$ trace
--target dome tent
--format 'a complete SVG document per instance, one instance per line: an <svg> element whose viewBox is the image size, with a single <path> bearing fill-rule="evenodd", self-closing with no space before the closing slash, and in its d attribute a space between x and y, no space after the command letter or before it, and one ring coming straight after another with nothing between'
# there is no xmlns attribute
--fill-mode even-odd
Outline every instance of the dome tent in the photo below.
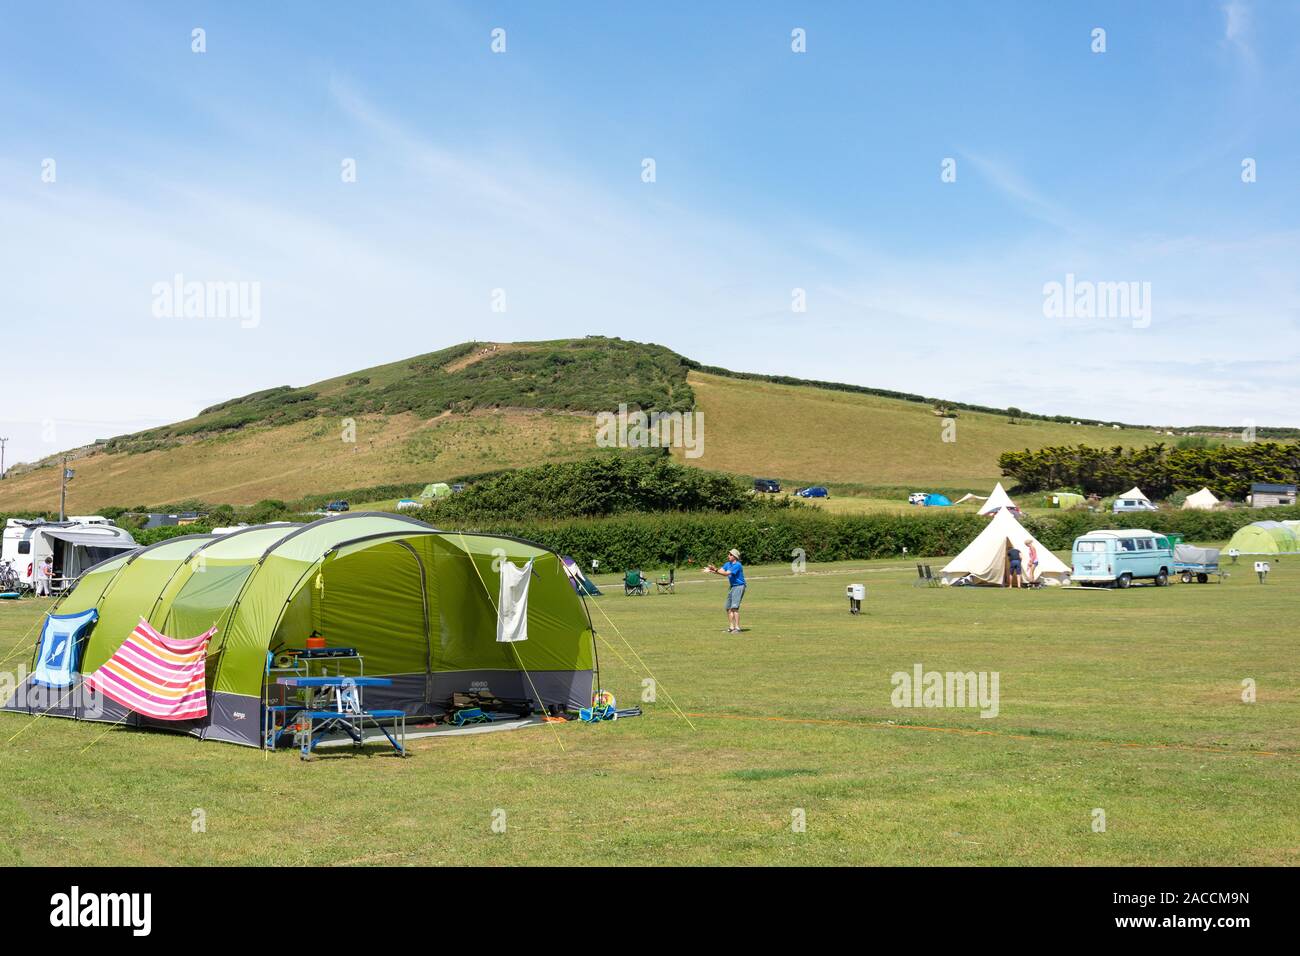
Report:
<svg viewBox="0 0 1300 956"><path fill-rule="evenodd" d="M303 646L312 630L320 631L332 646L355 647L364 659L366 676L391 676L392 686L367 689L366 705L432 717L446 712L454 692L485 691L505 700L540 700L546 707L579 708L590 704L594 661L592 625L558 555L530 543L502 536L441 532L418 520L391 514L356 512L303 525L287 524L254 526L222 536L200 535L175 538L104 563L88 571L55 610L65 614L96 607L100 616L86 643L80 670L83 676L97 669L120 647L141 617L164 633L183 638L219 627L207 651L208 716L200 721L156 722L125 711L111 701L94 717L85 712L78 694L68 706L49 709L50 714L181 730L206 738L262 746L261 709L269 650ZM527 610L528 640L511 644L496 642L496 603L500 576L492 565L500 556L518 565L534 560ZM5 708L27 711L25 694L16 694Z"/></svg>
<svg viewBox="0 0 1300 956"><path fill-rule="evenodd" d="M1277 521L1260 521L1245 526L1237 530L1223 550L1227 552L1236 551L1243 555L1278 555L1300 553L1300 540L1293 529Z"/></svg>

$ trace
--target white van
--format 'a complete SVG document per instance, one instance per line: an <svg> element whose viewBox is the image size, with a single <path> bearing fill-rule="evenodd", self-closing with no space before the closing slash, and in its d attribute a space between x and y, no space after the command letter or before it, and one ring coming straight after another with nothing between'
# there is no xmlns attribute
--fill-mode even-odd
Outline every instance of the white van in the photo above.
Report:
<svg viewBox="0 0 1300 956"><path fill-rule="evenodd" d="M56 592L69 586L87 569L122 552L136 549L138 545L129 533L100 516L79 516L62 522L51 522L40 519L8 518L0 539L0 562L9 562L18 576L20 586L29 590L35 588L38 566L48 557L53 559L52 587Z"/></svg>

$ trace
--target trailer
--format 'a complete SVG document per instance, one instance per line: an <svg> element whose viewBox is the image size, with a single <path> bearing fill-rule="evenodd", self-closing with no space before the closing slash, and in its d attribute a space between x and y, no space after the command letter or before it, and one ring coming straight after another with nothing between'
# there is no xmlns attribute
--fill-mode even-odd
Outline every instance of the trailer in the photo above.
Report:
<svg viewBox="0 0 1300 956"><path fill-rule="evenodd" d="M40 519L8 518L0 539L0 563L7 562L15 572L20 590L35 590L42 563L48 558L51 563L51 589L57 593L67 588L87 569L104 560L139 547L130 533L100 516L75 516L66 521L57 522Z"/></svg>
<svg viewBox="0 0 1300 956"><path fill-rule="evenodd" d="M1182 583L1208 583L1212 576L1218 584L1229 575L1227 571L1221 571L1219 565L1219 549L1197 547L1185 544L1178 544L1175 549L1173 572Z"/></svg>

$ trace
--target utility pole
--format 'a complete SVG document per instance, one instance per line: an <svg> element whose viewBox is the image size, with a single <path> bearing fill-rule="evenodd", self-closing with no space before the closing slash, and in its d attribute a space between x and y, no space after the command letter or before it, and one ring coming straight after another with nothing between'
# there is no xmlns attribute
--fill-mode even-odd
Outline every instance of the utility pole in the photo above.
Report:
<svg viewBox="0 0 1300 956"><path fill-rule="evenodd" d="M61 466L61 485L60 498L59 521L61 522L65 521L66 499L66 488L68 479L74 474L67 467L67 457L63 456Z"/></svg>
<svg viewBox="0 0 1300 956"><path fill-rule="evenodd" d="M0 480L5 478L4 460L5 446L10 438L4 437L0 437Z"/></svg>

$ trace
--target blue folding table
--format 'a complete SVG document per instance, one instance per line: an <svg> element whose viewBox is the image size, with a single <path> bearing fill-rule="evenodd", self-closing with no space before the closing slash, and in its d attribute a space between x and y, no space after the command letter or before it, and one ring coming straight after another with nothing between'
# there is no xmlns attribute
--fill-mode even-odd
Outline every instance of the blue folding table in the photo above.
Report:
<svg viewBox="0 0 1300 956"><path fill-rule="evenodd" d="M391 686L393 680L382 677L307 676L277 677L277 684L298 690L302 702L297 704L276 705L271 709L283 711L285 721L272 742L278 742L280 736L292 731L296 737L303 759L309 759L313 749L332 731L344 731L358 747L364 743L364 727L367 720L373 722L400 756L406 757L405 736L405 712L397 709L365 710L361 702L361 690L368 686ZM382 720L393 720L396 737L383 725Z"/></svg>

